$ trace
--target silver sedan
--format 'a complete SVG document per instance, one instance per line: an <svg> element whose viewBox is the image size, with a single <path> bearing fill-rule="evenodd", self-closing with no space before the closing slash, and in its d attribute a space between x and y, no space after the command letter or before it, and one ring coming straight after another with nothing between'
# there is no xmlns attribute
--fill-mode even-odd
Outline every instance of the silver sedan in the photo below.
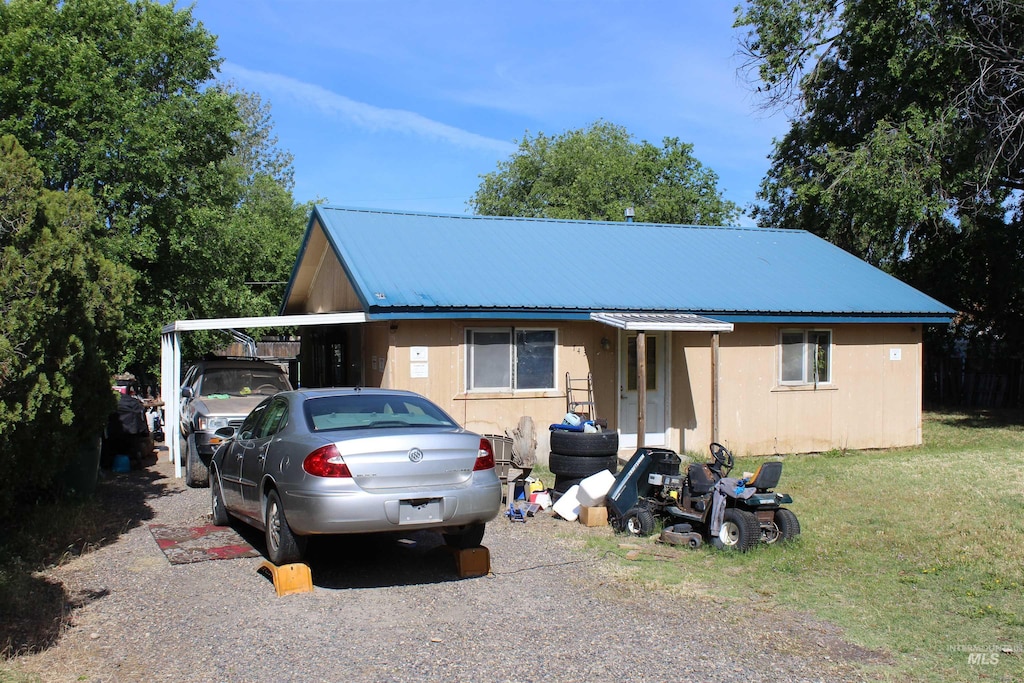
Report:
<svg viewBox="0 0 1024 683"><path fill-rule="evenodd" d="M300 561L309 536L321 534L343 534L438 529L448 544L462 548L479 546L487 523L498 515L502 488L494 467L494 456L489 440L463 429L434 403L413 392L379 389L334 388L284 391L259 403L236 431L229 427L217 432L227 440L214 456L209 471L213 522L226 525L230 515L265 532L269 559L277 565Z"/></svg>

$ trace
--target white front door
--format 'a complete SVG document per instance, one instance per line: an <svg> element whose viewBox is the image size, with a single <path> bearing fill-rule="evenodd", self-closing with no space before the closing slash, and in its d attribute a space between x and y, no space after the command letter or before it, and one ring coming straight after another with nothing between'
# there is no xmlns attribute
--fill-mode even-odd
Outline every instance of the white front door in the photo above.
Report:
<svg viewBox="0 0 1024 683"><path fill-rule="evenodd" d="M650 333L646 334L646 379L645 446L664 446L666 442L666 410L667 346L665 333ZM628 331L620 337L619 356L619 378L620 390L619 413L620 449L634 449L637 444L637 407L638 403L637 378L637 333Z"/></svg>

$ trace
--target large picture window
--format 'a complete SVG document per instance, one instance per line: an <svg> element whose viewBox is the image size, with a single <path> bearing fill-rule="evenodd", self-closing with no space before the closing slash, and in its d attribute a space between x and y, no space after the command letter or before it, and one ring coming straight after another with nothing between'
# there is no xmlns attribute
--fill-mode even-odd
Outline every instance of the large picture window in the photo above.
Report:
<svg viewBox="0 0 1024 683"><path fill-rule="evenodd" d="M831 382L831 330L781 330L780 335L780 383L785 385L804 384L826 384Z"/></svg>
<svg viewBox="0 0 1024 683"><path fill-rule="evenodd" d="M555 388L555 363L556 331L549 329L480 328L467 330L466 336L467 352L467 390L534 390Z"/></svg>

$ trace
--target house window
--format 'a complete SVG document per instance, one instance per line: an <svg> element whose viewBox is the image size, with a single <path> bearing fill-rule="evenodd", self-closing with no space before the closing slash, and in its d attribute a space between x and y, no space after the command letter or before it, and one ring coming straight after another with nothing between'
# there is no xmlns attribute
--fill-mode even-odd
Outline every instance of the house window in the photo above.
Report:
<svg viewBox="0 0 1024 683"><path fill-rule="evenodd" d="M466 330L467 352L467 390L533 390L554 388L556 335L555 330L545 329L484 328Z"/></svg>
<svg viewBox="0 0 1024 683"><path fill-rule="evenodd" d="M831 332L827 330L781 330L780 335L780 383L785 385L800 384L822 384L831 382Z"/></svg>

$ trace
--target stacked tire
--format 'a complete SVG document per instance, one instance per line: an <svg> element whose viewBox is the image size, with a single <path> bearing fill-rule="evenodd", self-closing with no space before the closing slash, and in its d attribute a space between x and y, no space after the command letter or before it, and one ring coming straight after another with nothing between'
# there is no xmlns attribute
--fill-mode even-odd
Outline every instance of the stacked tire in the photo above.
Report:
<svg viewBox="0 0 1024 683"><path fill-rule="evenodd" d="M555 475L554 490L559 493L563 493L583 479L606 469L615 475L618 468L618 433L613 431L587 432L576 432L564 430L551 430L550 437L549 469Z"/></svg>

